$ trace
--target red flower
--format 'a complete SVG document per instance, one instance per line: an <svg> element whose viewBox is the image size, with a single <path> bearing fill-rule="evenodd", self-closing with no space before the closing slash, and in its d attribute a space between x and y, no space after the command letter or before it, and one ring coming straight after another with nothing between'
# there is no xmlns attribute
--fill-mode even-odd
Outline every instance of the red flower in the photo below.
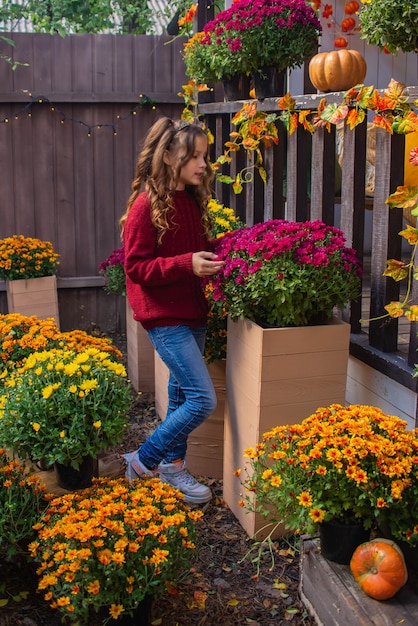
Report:
<svg viewBox="0 0 418 626"><path fill-rule="evenodd" d="M413 165L418 166L418 146L412 148L410 152L409 159L409 163Z"/></svg>

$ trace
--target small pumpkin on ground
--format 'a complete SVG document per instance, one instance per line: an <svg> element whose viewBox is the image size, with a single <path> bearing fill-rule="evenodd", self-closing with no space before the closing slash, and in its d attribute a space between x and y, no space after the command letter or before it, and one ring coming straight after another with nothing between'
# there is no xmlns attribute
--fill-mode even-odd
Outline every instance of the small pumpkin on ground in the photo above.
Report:
<svg viewBox="0 0 418 626"><path fill-rule="evenodd" d="M362 55L356 50L339 49L329 52L322 52L313 56L309 64L309 76L312 83L317 89L324 92L348 90L355 85L363 82L366 74L367 68L366 62Z"/></svg>
<svg viewBox="0 0 418 626"><path fill-rule="evenodd" d="M394 596L407 581L408 577L407 569L402 551L396 543L390 540L383 538L376 538L357 547L350 561L350 569L356 581L364 592L371 597L377 600L385 600Z"/></svg>

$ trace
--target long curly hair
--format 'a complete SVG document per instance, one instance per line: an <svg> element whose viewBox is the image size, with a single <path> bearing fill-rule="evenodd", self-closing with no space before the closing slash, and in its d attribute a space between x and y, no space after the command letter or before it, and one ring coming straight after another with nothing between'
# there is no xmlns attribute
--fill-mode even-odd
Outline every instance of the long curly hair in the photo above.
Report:
<svg viewBox="0 0 418 626"><path fill-rule="evenodd" d="M138 157L136 167L136 174L131 186L132 192L128 200L127 208L120 220L120 224L122 231L130 210L140 191L144 188L148 195L151 207L151 221L157 231L157 240L160 245L164 233L170 228L168 217L170 212L174 210L174 194L181 170L193 156L195 149L195 140L197 136L208 137L202 126L182 120L174 121L167 117L162 117L155 122L146 135L143 147ZM214 175L208 156L205 157L206 169L200 185L191 185L186 187L190 194L194 196L202 214L202 223L208 238L210 233L210 222L207 204L211 194L211 185ZM166 164L165 154L170 153L170 165Z"/></svg>

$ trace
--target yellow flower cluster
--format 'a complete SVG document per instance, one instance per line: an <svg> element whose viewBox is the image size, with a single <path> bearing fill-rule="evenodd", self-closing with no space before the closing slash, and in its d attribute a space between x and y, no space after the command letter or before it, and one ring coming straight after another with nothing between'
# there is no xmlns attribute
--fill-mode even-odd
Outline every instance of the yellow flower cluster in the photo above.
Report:
<svg viewBox="0 0 418 626"><path fill-rule="evenodd" d="M221 359L226 358L227 338L227 312L222 302L213 301L213 284L209 281L205 286L205 294L210 306L207 325L207 338L205 348L205 357L208 363ZM216 200L212 198L208 203L208 210L211 223L211 234L213 238L219 238L226 233L236 230L244 226L244 223L235 215L234 210L220 203Z"/></svg>
<svg viewBox="0 0 418 626"><path fill-rule="evenodd" d="M131 391L124 365L112 359L108 352L91 347L82 351L53 349L30 353L23 361L20 367L11 368L7 377L3 378L4 392L0 397L0 444L11 449L22 458L26 457L35 460L44 459L48 463L58 462L78 468L82 460L87 456L95 457L103 449L120 441L128 422L127 412L131 401Z"/></svg>
<svg viewBox="0 0 418 626"><path fill-rule="evenodd" d="M135 481L130 485L125 480L96 479L91 488L63 496L52 501L41 522L35 526L39 539L30 545L31 556L39 563L39 590L45 592L44 598L54 608L61 610L71 620L89 623L89 607L95 611L108 606L109 615L114 619L136 607L146 595L163 593L168 583L174 580L189 562L191 552L195 547L195 525L202 516L202 511L191 511L184 505L182 494L157 478Z"/></svg>
<svg viewBox="0 0 418 626"><path fill-rule="evenodd" d="M245 225L236 217L233 209L225 206L214 199L208 201L208 209L212 224L211 234L213 238L217 238L228 232L232 231Z"/></svg>
<svg viewBox="0 0 418 626"><path fill-rule="evenodd" d="M54 252L53 246L50 242L28 237L15 235L1 240L0 241L0 278L6 280L26 279L31 278L53 275L59 262L60 255Z"/></svg>
<svg viewBox="0 0 418 626"><path fill-rule="evenodd" d="M313 525L332 519L362 519L367 528L379 523L389 525L394 535L412 543L418 543L418 430L408 430L406 422L395 416L387 415L377 408L363 405L332 405L326 408L320 408L300 424L279 426L264 434L263 439L256 447L245 450L243 455L249 458L252 470L244 484L248 490L254 491L263 504L272 506L290 530L312 530Z"/></svg>

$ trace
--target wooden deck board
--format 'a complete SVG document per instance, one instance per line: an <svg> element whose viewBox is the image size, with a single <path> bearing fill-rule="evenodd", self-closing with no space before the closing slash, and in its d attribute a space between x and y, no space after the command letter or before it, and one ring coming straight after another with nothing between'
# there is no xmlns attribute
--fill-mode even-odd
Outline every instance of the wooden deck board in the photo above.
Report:
<svg viewBox="0 0 418 626"><path fill-rule="evenodd" d="M352 576L348 565L340 565L327 560L321 555L319 547L319 538L301 537L301 566L300 595L308 610L319 626L394 626L398 625L407 626L416 626L418 622L418 576L416 572L410 569L408 582L394 597L385 601L377 601L367 596L359 587Z"/></svg>

